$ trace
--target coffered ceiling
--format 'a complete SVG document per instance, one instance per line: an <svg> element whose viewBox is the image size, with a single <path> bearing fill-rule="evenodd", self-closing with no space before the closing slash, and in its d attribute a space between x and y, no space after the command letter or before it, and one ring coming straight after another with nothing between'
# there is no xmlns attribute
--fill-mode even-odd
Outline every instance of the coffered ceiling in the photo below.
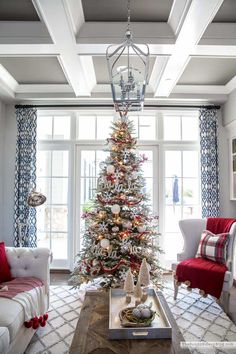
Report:
<svg viewBox="0 0 236 354"><path fill-rule="evenodd" d="M43 101L58 100L78 102L111 102L111 92L109 84L105 54L108 44L121 43L126 27L127 0L0 0L0 99L17 102ZM236 0L131 0L131 29L137 43L148 43L150 50L150 61L149 82L146 99L147 102L198 102L217 103L224 102L230 92L236 88Z"/></svg>

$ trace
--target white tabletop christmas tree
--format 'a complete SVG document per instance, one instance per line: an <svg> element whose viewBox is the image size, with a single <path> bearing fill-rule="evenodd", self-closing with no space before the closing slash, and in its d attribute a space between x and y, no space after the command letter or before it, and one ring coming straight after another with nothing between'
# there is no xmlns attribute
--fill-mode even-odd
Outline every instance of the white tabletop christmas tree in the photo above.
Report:
<svg viewBox="0 0 236 354"><path fill-rule="evenodd" d="M145 257L142 261L139 273L139 277L138 278L141 286L145 286L145 287L150 285L150 273L149 266L146 260L146 258Z"/></svg>
<svg viewBox="0 0 236 354"><path fill-rule="evenodd" d="M128 293L132 293L134 290L134 282L133 275L130 268L128 269L130 270L128 270L124 284L124 290Z"/></svg>

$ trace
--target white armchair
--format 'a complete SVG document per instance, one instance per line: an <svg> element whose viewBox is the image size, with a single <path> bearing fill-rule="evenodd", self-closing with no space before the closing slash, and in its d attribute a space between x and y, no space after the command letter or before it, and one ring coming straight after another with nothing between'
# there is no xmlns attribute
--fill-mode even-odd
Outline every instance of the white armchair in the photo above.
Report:
<svg viewBox="0 0 236 354"><path fill-rule="evenodd" d="M172 270L175 271L178 263L184 260L195 257L198 247L202 232L206 229L206 219L187 219L185 220L180 220L179 225L182 235L184 239L184 247L182 252L177 255L177 262L172 263ZM233 223L229 232L230 236L230 241L228 247L227 260L227 264L228 270L225 274L224 281L221 298L223 307L226 313L228 313L228 309L230 290L233 284L234 276L234 253L235 243L236 227L236 223ZM175 300L178 292L178 287L174 281L175 289Z"/></svg>

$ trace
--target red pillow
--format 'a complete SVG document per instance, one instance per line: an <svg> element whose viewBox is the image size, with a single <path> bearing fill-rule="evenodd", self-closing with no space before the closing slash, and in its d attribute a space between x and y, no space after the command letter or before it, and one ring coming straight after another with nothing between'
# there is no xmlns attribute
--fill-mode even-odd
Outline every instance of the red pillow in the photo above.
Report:
<svg viewBox="0 0 236 354"><path fill-rule="evenodd" d="M5 248L5 246L4 242L0 242L0 283L12 280L12 278L9 265L7 259Z"/></svg>

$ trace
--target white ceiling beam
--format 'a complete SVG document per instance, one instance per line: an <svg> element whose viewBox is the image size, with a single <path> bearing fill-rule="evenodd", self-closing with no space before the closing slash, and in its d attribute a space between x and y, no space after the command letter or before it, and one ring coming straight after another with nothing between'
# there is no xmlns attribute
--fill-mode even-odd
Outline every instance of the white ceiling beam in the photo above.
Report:
<svg viewBox="0 0 236 354"><path fill-rule="evenodd" d="M183 23L176 40L175 49L174 53L169 60L163 73L161 80L159 81L155 96L161 96L168 97L173 89L189 61L189 56L194 46L198 43L207 27L212 20L219 8L223 2L223 0L192 0L191 4L187 12Z"/></svg>
<svg viewBox="0 0 236 354"><path fill-rule="evenodd" d="M192 0L174 0L173 3L170 14L168 19L168 23L172 30L175 36L177 36L182 26L183 22Z"/></svg>
<svg viewBox="0 0 236 354"><path fill-rule="evenodd" d="M156 92L157 87L159 80L160 80L167 63L169 59L169 56L157 56L157 57L154 64L151 75L150 74L149 82L147 87L151 87L152 92Z"/></svg>
<svg viewBox="0 0 236 354"><path fill-rule="evenodd" d="M48 56L54 56L59 55L60 49L58 45L54 44L0 44L0 56L41 56L39 55Z"/></svg>
<svg viewBox="0 0 236 354"><path fill-rule="evenodd" d="M15 98L15 92L18 86L18 82L14 79L4 67L0 64L0 96L6 98Z"/></svg>
<svg viewBox="0 0 236 354"><path fill-rule="evenodd" d="M78 33L80 29L84 23L85 22L84 15L83 11L82 2L81 0L64 0L64 4L65 8L68 12L68 18L72 19L71 20L72 29L75 36L77 36Z"/></svg>
<svg viewBox="0 0 236 354"><path fill-rule="evenodd" d="M171 93L186 94L228 94L228 92L226 86L228 85L176 85Z"/></svg>
<svg viewBox="0 0 236 354"><path fill-rule="evenodd" d="M92 88L87 79L86 73L84 72L81 60L75 49L75 36L72 30L72 23L70 18L68 18L68 10L63 0L32 0L40 13L45 23L53 41L59 48L59 60L66 76L74 91L76 96L90 96Z"/></svg>
<svg viewBox="0 0 236 354"><path fill-rule="evenodd" d="M119 43L123 41L126 29L127 29L127 22L85 22L81 27L79 31L76 39L78 43L93 43L91 44L100 43L104 43L108 44L115 43ZM141 22L132 22L130 27L134 37L136 43L141 43L146 42L150 44L173 44L175 41L175 37L173 32L171 28L167 23Z"/></svg>

